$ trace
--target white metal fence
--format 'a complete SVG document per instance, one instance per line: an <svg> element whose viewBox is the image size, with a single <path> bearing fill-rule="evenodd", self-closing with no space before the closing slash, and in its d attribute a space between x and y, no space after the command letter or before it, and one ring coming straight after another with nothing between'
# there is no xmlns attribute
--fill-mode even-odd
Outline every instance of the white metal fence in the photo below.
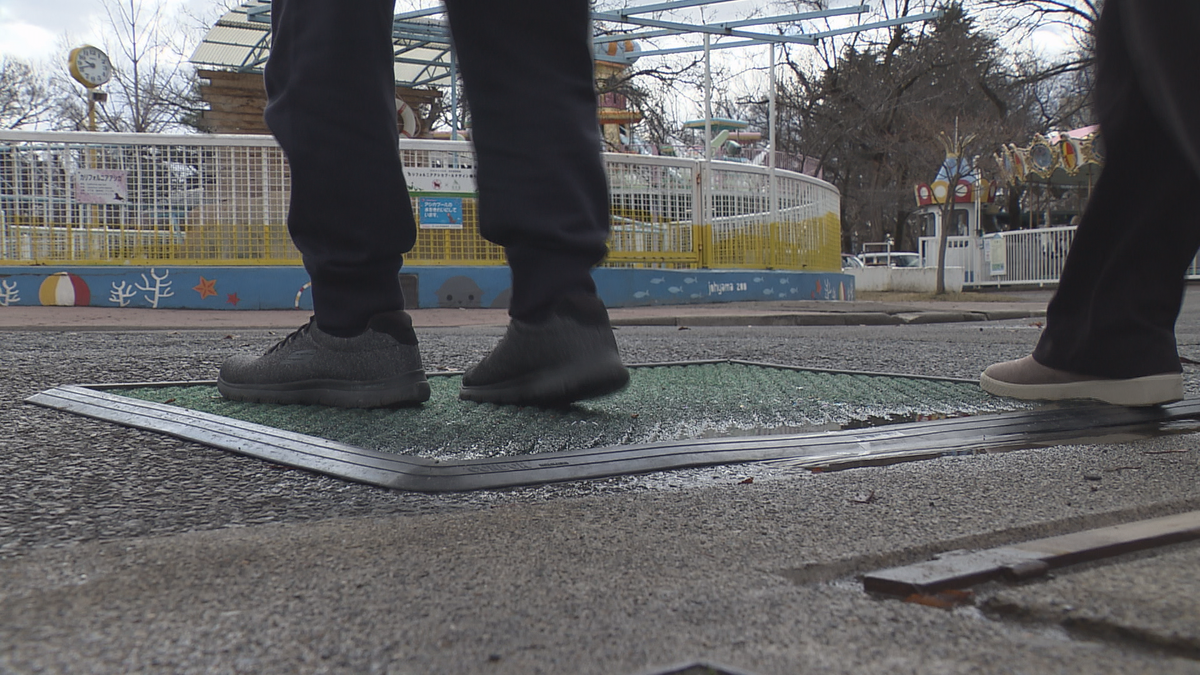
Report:
<svg viewBox="0 0 1200 675"><path fill-rule="evenodd" d="M290 182L288 166L275 140L264 136L118 134L0 131L0 264L120 264L169 262L175 264L298 264L299 257L285 231ZM614 217L609 265L690 268L694 267L835 270L840 269L840 195L832 185L798 173L729 162L706 163L694 159L605 154ZM503 251L478 236L471 144L463 142L403 139L400 148L416 212L421 213L421 199L444 195L460 201L461 218L446 224L421 223L416 248L405 258L412 264L504 264Z"/></svg>
<svg viewBox="0 0 1200 675"><path fill-rule="evenodd" d="M962 267L964 271L964 288L974 288L1057 284L1076 230L1075 226L1056 227L1004 232L980 238L972 237L947 237L946 267ZM923 265L927 267L937 267L938 241L936 237L920 238L920 253ZM1200 280L1200 254L1193 261L1187 273L1188 280Z"/></svg>
<svg viewBox="0 0 1200 675"><path fill-rule="evenodd" d="M0 132L0 252L7 263L77 262L106 264L151 261L185 262L220 259L229 264L300 260L286 235L285 218L289 177L284 155L271 138L248 136L162 135L91 133L8 132ZM112 190L104 194L87 180L111 179Z"/></svg>
<svg viewBox="0 0 1200 675"><path fill-rule="evenodd" d="M981 238L954 236L947 238L946 266L964 268L964 287L1056 284L1075 232L1075 227L1069 226L1005 232ZM924 237L919 240L922 263L927 267L937 267L938 243L937 237Z"/></svg>

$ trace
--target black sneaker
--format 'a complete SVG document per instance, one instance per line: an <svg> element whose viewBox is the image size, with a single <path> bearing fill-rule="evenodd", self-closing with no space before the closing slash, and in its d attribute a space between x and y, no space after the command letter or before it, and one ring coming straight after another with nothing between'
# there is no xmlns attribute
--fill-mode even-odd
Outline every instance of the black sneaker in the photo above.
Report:
<svg viewBox="0 0 1200 675"><path fill-rule="evenodd" d="M363 334L348 338L335 337L320 330L314 319L272 347L261 357L237 355L230 358L221 366L217 389L228 399L267 403L312 404L351 408L368 408L420 403L430 399L430 388L425 376L410 317L404 311L393 311L374 315Z"/></svg>
<svg viewBox="0 0 1200 675"><path fill-rule="evenodd" d="M510 321L506 334L492 352L463 376L460 399L514 405L561 406L580 400L606 395L624 389L630 377L621 361L606 309L601 301L593 296L573 296L562 299L548 317L537 322Z"/></svg>

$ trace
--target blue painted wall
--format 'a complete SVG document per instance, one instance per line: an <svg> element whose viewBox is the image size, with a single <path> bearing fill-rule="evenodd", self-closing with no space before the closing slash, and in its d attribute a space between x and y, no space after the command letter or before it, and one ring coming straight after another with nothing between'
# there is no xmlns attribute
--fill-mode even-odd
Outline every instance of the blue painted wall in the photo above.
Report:
<svg viewBox="0 0 1200 675"><path fill-rule="evenodd" d="M71 305L187 309L312 309L309 279L303 267L68 267L39 266L35 267L0 267L0 306ZM593 272L601 297L609 307L619 307L747 301L793 300L854 300L854 277L843 273L762 271L617 269L600 267ZM416 291L418 307L507 307L511 283L508 267L413 267L405 267L401 273L407 294Z"/></svg>

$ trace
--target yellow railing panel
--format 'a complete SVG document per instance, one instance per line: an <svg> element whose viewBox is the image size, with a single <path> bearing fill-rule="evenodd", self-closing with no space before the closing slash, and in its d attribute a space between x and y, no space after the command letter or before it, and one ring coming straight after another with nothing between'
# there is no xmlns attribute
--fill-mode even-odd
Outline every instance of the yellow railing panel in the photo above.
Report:
<svg viewBox="0 0 1200 675"><path fill-rule="evenodd" d="M285 228L291 176L281 150L267 137L18 132L0 132L0 265L76 264L81 265L297 265L302 260ZM622 267L762 269L840 271L839 197L836 189L822 181L779 170L774 180L763 167L716 162L707 174L698 160L606 154L613 224L605 265ZM405 258L410 265L505 265L504 250L479 236L477 202L469 186L451 198L461 198L462 223L420 228L414 249ZM454 171L469 182L474 159L468 144L431 141L405 141L401 151L406 167ZM80 197L81 176L88 172L116 174L123 183L120 198L96 205Z"/></svg>

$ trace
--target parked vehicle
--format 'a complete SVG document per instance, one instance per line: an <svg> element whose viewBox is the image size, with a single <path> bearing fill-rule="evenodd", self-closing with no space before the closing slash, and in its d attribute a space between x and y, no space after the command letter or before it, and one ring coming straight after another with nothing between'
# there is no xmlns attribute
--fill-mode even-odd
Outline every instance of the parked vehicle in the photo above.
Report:
<svg viewBox="0 0 1200 675"><path fill-rule="evenodd" d="M843 253L841 256L841 266L843 270L861 269L865 266L862 260L855 255Z"/></svg>
<svg viewBox="0 0 1200 675"><path fill-rule="evenodd" d="M858 257L865 266L872 267L915 268L922 268L922 262L919 254L912 252L877 252L861 253Z"/></svg>

